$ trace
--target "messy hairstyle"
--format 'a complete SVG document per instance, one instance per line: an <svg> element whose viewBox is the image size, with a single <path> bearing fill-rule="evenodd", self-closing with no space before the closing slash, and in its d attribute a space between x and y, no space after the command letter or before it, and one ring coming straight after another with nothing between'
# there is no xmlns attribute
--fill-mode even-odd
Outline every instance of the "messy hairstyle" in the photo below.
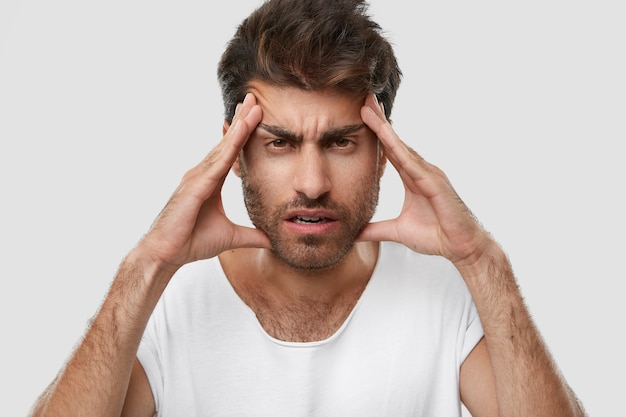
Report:
<svg viewBox="0 0 626 417"><path fill-rule="evenodd" d="M248 90L250 81L256 80L275 85L295 87L311 91L331 88L351 94L365 94L373 92L384 105L386 116L390 116L393 103L402 75L391 45L382 35L381 27L367 16L367 3L363 0L267 0L242 22L225 49L218 66L218 79L221 87L225 109L225 120L232 121L237 103L241 102Z"/></svg>

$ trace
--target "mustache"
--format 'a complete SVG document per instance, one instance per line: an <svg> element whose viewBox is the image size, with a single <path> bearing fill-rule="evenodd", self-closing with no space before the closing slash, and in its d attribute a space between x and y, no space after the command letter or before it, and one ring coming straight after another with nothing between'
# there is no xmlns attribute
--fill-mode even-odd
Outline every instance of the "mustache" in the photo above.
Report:
<svg viewBox="0 0 626 417"><path fill-rule="evenodd" d="M315 199L311 199L303 195L298 195L298 196L282 204L279 208L279 213L284 213L288 211L301 208L312 209L323 209L332 211L342 215L346 212L343 206L337 203L326 195L323 195Z"/></svg>

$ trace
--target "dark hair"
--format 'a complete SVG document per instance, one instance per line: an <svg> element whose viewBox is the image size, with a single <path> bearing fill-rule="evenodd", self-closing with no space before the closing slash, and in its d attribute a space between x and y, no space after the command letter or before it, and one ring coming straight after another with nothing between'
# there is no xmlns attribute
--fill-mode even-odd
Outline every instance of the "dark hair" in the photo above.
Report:
<svg viewBox="0 0 626 417"><path fill-rule="evenodd" d="M367 3L362 0L267 0L240 24L234 36L227 45L218 66L218 79L222 90L226 120L232 121L237 103L242 101L252 80L257 80L276 85L294 86L306 90L336 89L355 94L365 94L373 92L384 105L389 118L401 77L401 73L391 45L381 34L381 27L367 16Z"/></svg>

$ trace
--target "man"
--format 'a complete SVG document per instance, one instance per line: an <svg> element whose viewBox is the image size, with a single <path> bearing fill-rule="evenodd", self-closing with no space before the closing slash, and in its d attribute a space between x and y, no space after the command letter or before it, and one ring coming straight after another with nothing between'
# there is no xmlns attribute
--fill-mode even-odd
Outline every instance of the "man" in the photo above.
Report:
<svg viewBox="0 0 626 417"><path fill-rule="evenodd" d="M380 34L380 28L366 16L366 4L356 0L269 0L244 21L224 53L218 71L225 102L224 137L217 147L185 176L149 232L124 259L107 296L83 340L62 371L34 407L32 416L207 416L211 415L368 416L459 416L462 401L474 416L579 416L585 414L571 390L563 380L526 309L504 252L472 215L441 171L424 160L397 136L388 120L401 76L390 44ZM379 181L388 162L398 171L405 187L405 203L397 219L369 224L377 204ZM230 168L241 177L245 201L254 229L229 222L221 203L222 184Z"/></svg>

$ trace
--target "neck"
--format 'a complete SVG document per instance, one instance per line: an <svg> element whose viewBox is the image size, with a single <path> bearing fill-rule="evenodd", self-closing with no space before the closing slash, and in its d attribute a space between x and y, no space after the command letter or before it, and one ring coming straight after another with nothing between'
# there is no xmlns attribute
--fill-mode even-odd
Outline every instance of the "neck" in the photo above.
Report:
<svg viewBox="0 0 626 417"><path fill-rule="evenodd" d="M308 342L326 339L336 332L350 314L370 279L377 261L379 247L378 243L362 242L355 245L346 257L336 266L322 270L301 270L292 268L274 256L271 251L260 249L240 249L220 254L220 261L227 277L240 298L254 311L262 327L272 336L277 339L294 342Z"/></svg>
<svg viewBox="0 0 626 417"><path fill-rule="evenodd" d="M225 272L235 289L255 287L262 288L264 293L270 293L276 297L307 300L323 300L330 301L356 289L362 290L370 279L378 258L379 243L375 242L358 242L340 263L333 267L317 270L304 270L291 267L276 257L269 249L239 249L223 253L219 257Z"/></svg>

